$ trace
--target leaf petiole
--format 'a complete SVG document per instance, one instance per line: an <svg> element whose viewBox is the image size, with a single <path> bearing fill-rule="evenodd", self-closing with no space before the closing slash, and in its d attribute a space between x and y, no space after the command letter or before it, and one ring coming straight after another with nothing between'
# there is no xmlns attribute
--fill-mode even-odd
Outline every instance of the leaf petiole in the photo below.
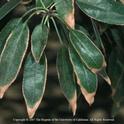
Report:
<svg viewBox="0 0 124 124"><path fill-rule="evenodd" d="M55 28L57 34L60 42L63 46L63 44L62 39L59 32L58 28L55 21L53 17L51 17L51 19Z"/></svg>

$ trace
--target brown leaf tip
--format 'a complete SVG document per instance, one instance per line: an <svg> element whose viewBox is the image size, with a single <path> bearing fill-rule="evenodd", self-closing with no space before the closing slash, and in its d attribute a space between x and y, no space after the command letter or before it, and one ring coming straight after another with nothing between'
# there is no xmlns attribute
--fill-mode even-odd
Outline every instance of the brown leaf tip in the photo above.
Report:
<svg viewBox="0 0 124 124"><path fill-rule="evenodd" d="M106 67L107 65L105 59L102 66L102 67Z"/></svg>
<svg viewBox="0 0 124 124"><path fill-rule="evenodd" d="M33 107L29 107L27 104L27 109L28 115L30 119L34 117L36 111L40 104L40 99Z"/></svg>
<svg viewBox="0 0 124 124"><path fill-rule="evenodd" d="M107 83L111 86L111 81L109 77L108 76L104 78Z"/></svg>
<svg viewBox="0 0 124 124"><path fill-rule="evenodd" d="M71 108L73 113L73 116L75 116L77 107L77 95L76 90L73 97L70 101L69 100Z"/></svg>
<svg viewBox="0 0 124 124"><path fill-rule="evenodd" d="M80 80L77 76L77 83L80 87Z"/></svg>
<svg viewBox="0 0 124 124"><path fill-rule="evenodd" d="M81 91L89 105L91 106L94 102L94 97L96 93L97 92L89 93L85 90L85 89L81 87Z"/></svg>
<svg viewBox="0 0 124 124"><path fill-rule="evenodd" d="M68 14L65 18L65 22L66 22L68 26L74 29L75 25L74 12L73 11L69 13Z"/></svg>
<svg viewBox="0 0 124 124"><path fill-rule="evenodd" d="M105 61L104 60L102 65L101 68L91 68L91 71L96 74L97 73L99 73L102 69L106 67L107 65Z"/></svg>
<svg viewBox="0 0 124 124"><path fill-rule="evenodd" d="M65 21L69 27L74 29L75 25L75 21L74 12L74 0L72 0L72 4L73 8L67 15L66 14Z"/></svg>
<svg viewBox="0 0 124 124"><path fill-rule="evenodd" d="M10 85L4 85L6 86L1 86L0 89L0 99L2 99L6 91Z"/></svg>

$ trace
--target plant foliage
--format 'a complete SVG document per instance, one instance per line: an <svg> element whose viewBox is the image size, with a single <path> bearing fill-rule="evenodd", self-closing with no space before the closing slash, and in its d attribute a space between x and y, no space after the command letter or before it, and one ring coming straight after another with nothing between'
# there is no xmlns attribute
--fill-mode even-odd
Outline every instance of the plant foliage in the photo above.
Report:
<svg viewBox="0 0 124 124"><path fill-rule="evenodd" d="M77 107L77 87L78 85L82 94L85 98L89 105L90 105L94 102L94 98L97 90L98 80L99 74L110 85L112 80L112 88L115 92L114 91L113 97L116 102L116 98L120 106L122 100L123 93L124 67L124 61L123 57L119 55L120 53L124 55L123 51L124 47L124 44L121 39L120 34L124 35L124 30L123 32L122 27L113 29L112 27L108 29L111 34L113 38L113 42L118 46L112 50L109 59L105 58L105 54L106 50L101 36L103 35L106 30L102 31L98 30L96 20L102 24L106 23L107 28L109 27L107 24L124 25L124 6L121 2L113 0L50 0L35 0L35 6L31 8L23 15L19 18L14 19L9 21L3 28L0 33L0 97L2 98L4 94L8 88L15 80L20 70L28 47L29 41L29 35L31 35L31 47L30 52L26 60L24 68L23 80L22 91L23 89L23 94L26 104L29 117L32 118L34 115L42 99L45 90L47 74L47 59L44 52L48 39L51 27L50 20L54 26L60 42L61 46L60 50L58 51L57 62L57 70L58 76L60 83L61 88L71 107L74 115ZM74 14L76 4L82 12L86 14L89 19L91 19L94 32L95 39L94 41L87 29L79 25L75 24L75 14ZM14 9L17 5L21 3L21 0L11 0L4 4L0 9L0 20L4 19L4 17ZM36 25L32 33L29 33L28 22L34 15L42 17L40 24ZM106 67L108 67L107 71L111 79L111 82L106 72ZM61 29L58 28L58 22L59 22Z"/></svg>

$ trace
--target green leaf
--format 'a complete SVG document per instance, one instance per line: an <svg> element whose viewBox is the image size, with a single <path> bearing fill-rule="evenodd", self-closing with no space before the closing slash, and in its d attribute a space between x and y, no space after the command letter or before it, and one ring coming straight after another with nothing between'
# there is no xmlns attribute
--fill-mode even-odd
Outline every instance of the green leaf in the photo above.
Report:
<svg viewBox="0 0 124 124"><path fill-rule="evenodd" d="M44 5L47 9L53 2L53 0L36 0L36 6L39 7L44 7Z"/></svg>
<svg viewBox="0 0 124 124"><path fill-rule="evenodd" d="M77 3L80 9L86 14L90 17L97 20L105 23L112 24L124 25L124 13L123 15L124 9L124 5L121 5L123 4L116 2L118 1L110 0L77 0Z"/></svg>
<svg viewBox="0 0 124 124"><path fill-rule="evenodd" d="M21 0L11 0L8 2L0 8L0 20L3 18L11 11L19 4Z"/></svg>
<svg viewBox="0 0 124 124"><path fill-rule="evenodd" d="M60 14L60 16L64 17L64 16L68 15L68 12L72 11L73 8L73 6L72 6L72 1L71 0L54 0L57 12ZM62 10L64 10L62 11ZM63 9L64 8L64 9Z"/></svg>
<svg viewBox="0 0 124 124"><path fill-rule="evenodd" d="M75 1L71 0L54 0L56 9L58 14L59 14L59 16L62 20L66 22L66 23L69 27L74 28L74 24L75 26L74 21L74 3L73 2Z"/></svg>
<svg viewBox="0 0 124 124"><path fill-rule="evenodd" d="M67 46L69 45L69 31L67 27L65 27L67 26L63 24L58 26L61 28L59 28L59 32L62 40L66 47Z"/></svg>
<svg viewBox="0 0 124 124"><path fill-rule="evenodd" d="M9 35L14 28L17 24L19 20L20 19L12 19L14 20L10 20L1 31L0 34L0 55L6 42L6 40L9 36Z"/></svg>
<svg viewBox="0 0 124 124"><path fill-rule="evenodd" d="M74 77L73 68L69 59L69 57L67 49L63 47L63 48L60 49L58 53L57 60L57 66L58 76L60 84L61 87L65 96L69 102L73 112L73 114L75 114L77 106L77 99L76 88L76 84L74 80Z"/></svg>
<svg viewBox="0 0 124 124"><path fill-rule="evenodd" d="M73 46L77 52L80 57L81 57L82 61L86 64L89 69L91 69L91 71L95 73L99 71L104 67L106 66L106 64L104 58L104 57L101 52L95 45L88 37L87 35L80 31L76 30L71 30L70 33L70 39Z"/></svg>
<svg viewBox="0 0 124 124"><path fill-rule="evenodd" d="M12 31L7 40L4 48L1 54L0 59L0 97L2 98L4 94L4 93L8 88L15 80L18 74L22 64L24 57L25 54L28 46L29 34L29 30L26 24L20 23L19 23L17 27Z"/></svg>
<svg viewBox="0 0 124 124"><path fill-rule="evenodd" d="M38 27L37 25L33 31L31 38L31 47L32 53L34 57L36 62L39 62L43 52L47 44L47 42L49 30L46 25L45 26L42 22L42 24L39 24Z"/></svg>
<svg viewBox="0 0 124 124"><path fill-rule="evenodd" d="M46 84L47 70L47 60L45 56L43 55L39 63L36 63L34 59L31 55L32 54L29 54L26 60L25 67L24 67L23 84L22 88L25 101L26 101L27 109L29 117L30 118L32 118L34 115L43 97L45 89Z"/></svg>
<svg viewBox="0 0 124 124"><path fill-rule="evenodd" d="M81 60L79 56L75 50L73 49L75 48L70 48L69 51L70 58L73 65L74 71L76 75L77 79L77 82L80 87L82 93L87 101L90 105L94 102L94 95L96 94L97 84L97 78L96 74L93 73L88 69L87 68L83 62Z"/></svg>

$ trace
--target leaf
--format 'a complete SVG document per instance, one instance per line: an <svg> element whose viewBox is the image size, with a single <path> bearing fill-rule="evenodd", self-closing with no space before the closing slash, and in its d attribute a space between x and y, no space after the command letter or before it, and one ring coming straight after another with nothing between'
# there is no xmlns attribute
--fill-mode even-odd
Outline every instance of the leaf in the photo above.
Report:
<svg viewBox="0 0 124 124"><path fill-rule="evenodd" d="M12 19L14 20L10 20L1 31L0 34L0 55L2 51L5 44L6 40L11 32L17 24L19 20L20 19Z"/></svg>
<svg viewBox="0 0 124 124"><path fill-rule="evenodd" d="M57 12L58 12L60 18L65 21L68 26L72 28L74 28L75 24L74 11L74 0L54 0Z"/></svg>
<svg viewBox="0 0 124 124"><path fill-rule="evenodd" d="M60 49L57 57L57 66L58 76L60 84L61 87L65 96L69 102L73 112L73 114L74 116L76 111L77 105L77 97L76 88L76 84L74 80L73 69L70 61L69 58L67 49L63 47L63 48Z"/></svg>
<svg viewBox="0 0 124 124"><path fill-rule="evenodd" d="M80 31L76 30L71 30L70 33L70 40L73 46L82 60L91 71L95 73L99 71L104 67L106 66L105 60L104 57L101 52L88 37L87 35Z"/></svg>
<svg viewBox="0 0 124 124"><path fill-rule="evenodd" d="M104 67L103 69L98 72L99 75L110 85L111 85L111 81Z"/></svg>
<svg viewBox="0 0 124 124"><path fill-rule="evenodd" d="M87 15L92 18L105 23L112 24L124 25L124 13L123 15L124 10L124 6L120 3L117 2L113 0L77 0L77 3L80 9Z"/></svg>
<svg viewBox="0 0 124 124"><path fill-rule="evenodd" d="M23 95L27 106L27 110L28 112L29 118L32 118L34 115L36 111L39 106L44 94L46 84L47 70L47 60L45 56L43 55L39 63L36 63L34 59L31 55L30 53L28 57L27 57L24 69L23 82L22 91L23 89Z"/></svg>
<svg viewBox="0 0 124 124"><path fill-rule="evenodd" d="M44 7L44 5L47 9L53 2L53 0L36 0L36 6L39 7Z"/></svg>
<svg viewBox="0 0 124 124"><path fill-rule="evenodd" d="M0 97L2 98L4 94L4 93L8 88L15 80L18 74L21 67L22 63L23 60L28 46L29 34L29 30L26 24L20 23L19 23L17 27L12 31L7 40L3 50L0 57Z"/></svg>
<svg viewBox="0 0 124 124"><path fill-rule="evenodd" d="M97 85L97 78L96 74L93 73L88 69L87 68L84 63L83 63L78 55L74 49L70 48L69 51L70 58L73 66L74 70L75 73L77 78L77 82L80 87L81 91L84 96L86 100L89 104L90 106L94 101L94 97L96 93Z"/></svg>
<svg viewBox="0 0 124 124"><path fill-rule="evenodd" d="M39 24L38 27L37 25L33 31L31 38L32 39L31 42L31 47L32 53L34 57L36 62L38 63L39 62L45 48L47 44L47 42L49 30L46 25L42 24Z"/></svg>
<svg viewBox="0 0 124 124"><path fill-rule="evenodd" d="M11 0L8 2L0 8L0 20L3 18L11 11L19 4L21 0Z"/></svg>
<svg viewBox="0 0 124 124"><path fill-rule="evenodd" d="M69 31L67 27L65 27L67 26L63 24L58 26L61 28L59 28L59 32L62 40L66 47L67 46L68 46L70 41L69 40Z"/></svg>

